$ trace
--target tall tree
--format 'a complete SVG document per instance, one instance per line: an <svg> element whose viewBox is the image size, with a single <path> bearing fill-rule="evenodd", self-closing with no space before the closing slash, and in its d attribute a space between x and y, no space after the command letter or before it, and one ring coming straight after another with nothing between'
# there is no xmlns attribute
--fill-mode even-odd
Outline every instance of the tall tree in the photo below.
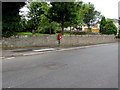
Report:
<svg viewBox="0 0 120 90"><path fill-rule="evenodd" d="M45 2L30 2L30 5L28 7L29 10L27 18L28 17L29 18L28 23L32 30L31 30L33 34L35 31L36 31L39 25L40 19L41 21L40 15L43 14L44 14L44 12L41 7L43 7L41 6L45 4Z"/></svg>
<svg viewBox="0 0 120 90"><path fill-rule="evenodd" d="M2 28L3 26L2 31L3 34L1 35L4 37L8 37L12 35L16 32L20 31L20 26L21 28L19 21L20 21L19 10L20 8L24 6L25 3L23 2L2 2Z"/></svg>
<svg viewBox="0 0 120 90"><path fill-rule="evenodd" d="M51 2L52 7L50 8L48 18L52 21L54 21L61 24L62 32L60 33L64 34L64 30L65 22L69 22L73 19L71 18L74 18L74 12L73 14L74 9L73 11L75 5L74 2Z"/></svg>
<svg viewBox="0 0 120 90"><path fill-rule="evenodd" d="M48 12L50 8L50 4L46 3L43 5L41 6L43 7L41 7L44 12L45 13L40 15L41 21L40 19L38 30L37 31L41 33L48 34L54 34L56 29L57 29L59 25L58 24L58 23L51 21L51 23L49 18L47 18Z"/></svg>
<svg viewBox="0 0 120 90"><path fill-rule="evenodd" d="M100 22L100 33L102 33L102 35L105 31L105 26L107 22L104 16L102 16L102 18Z"/></svg>
<svg viewBox="0 0 120 90"><path fill-rule="evenodd" d="M94 5L90 3L86 4L83 6L85 7L84 16L83 20L85 24L86 24L89 29L90 27L90 26L94 24L96 21L97 23L97 19L98 21L100 17L100 12L99 12L96 10L95 9Z"/></svg>
<svg viewBox="0 0 120 90"><path fill-rule="evenodd" d="M77 16L76 19L77 17L76 21L76 25L81 27L82 26L84 22L83 23L84 13L85 8L83 2L82 1L80 2L76 2L76 12Z"/></svg>
<svg viewBox="0 0 120 90"><path fill-rule="evenodd" d="M70 7L71 11L71 13L72 13L70 17L70 21L66 22L65 21L65 26L68 27L70 27L70 34L72 29L71 27L75 28L73 27L77 28L75 27L82 27L83 23L83 2L81 1L79 2L74 2L73 6L74 5L71 9Z"/></svg>

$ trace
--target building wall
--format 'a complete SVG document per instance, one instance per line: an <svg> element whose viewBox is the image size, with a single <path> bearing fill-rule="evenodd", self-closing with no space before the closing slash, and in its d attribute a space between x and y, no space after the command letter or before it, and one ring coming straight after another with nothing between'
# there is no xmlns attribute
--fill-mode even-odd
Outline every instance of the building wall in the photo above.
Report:
<svg viewBox="0 0 120 90"><path fill-rule="evenodd" d="M89 27L93 29L90 30L93 32L100 32L100 24L97 24L94 26ZM83 26L82 29L82 31L89 31L89 30L87 26Z"/></svg>
<svg viewBox="0 0 120 90"><path fill-rule="evenodd" d="M97 29L91 29L92 32L99 32L101 30ZM84 31L89 31L89 29L88 28L84 28Z"/></svg>
<svg viewBox="0 0 120 90"><path fill-rule="evenodd" d="M2 47L5 48L16 48L31 47L43 47L47 46L48 47L52 47L59 46L59 41L58 43L57 35L19 35L19 36L8 38L3 38ZM83 45L94 44L103 43L114 42L116 41L114 37L114 35L74 35L68 36L70 35L66 36L68 35L64 36L62 36L62 39L60 41L60 45L63 46L74 46Z"/></svg>

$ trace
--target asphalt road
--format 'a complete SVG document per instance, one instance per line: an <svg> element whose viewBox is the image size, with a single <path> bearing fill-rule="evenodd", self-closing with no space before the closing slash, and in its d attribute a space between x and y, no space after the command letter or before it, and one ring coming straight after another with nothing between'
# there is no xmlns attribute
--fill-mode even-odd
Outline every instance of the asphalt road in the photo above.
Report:
<svg viewBox="0 0 120 90"><path fill-rule="evenodd" d="M4 59L2 63L2 80L3 78L2 84L3 88L118 88L118 47L117 43L113 43L115 44L104 45L106 46L93 47L75 50L57 52L38 55L32 56L27 56L19 57L8 59Z"/></svg>

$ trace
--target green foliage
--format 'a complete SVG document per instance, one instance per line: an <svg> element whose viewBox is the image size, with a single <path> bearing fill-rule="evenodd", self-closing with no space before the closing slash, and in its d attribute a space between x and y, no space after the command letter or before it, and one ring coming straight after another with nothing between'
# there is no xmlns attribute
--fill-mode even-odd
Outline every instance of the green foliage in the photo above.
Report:
<svg viewBox="0 0 120 90"><path fill-rule="evenodd" d="M99 33L94 33L90 31L64 31L64 33L74 35L97 35Z"/></svg>
<svg viewBox="0 0 120 90"><path fill-rule="evenodd" d="M88 26L89 29L90 27L90 26L96 22L96 24L100 17L100 12L96 11L94 5L90 3L89 4L85 4L84 7L84 15L83 13L84 17L83 19L84 23Z"/></svg>
<svg viewBox="0 0 120 90"><path fill-rule="evenodd" d="M42 8L41 7L45 4L47 3L44 2L31 2L29 6L28 7L29 10L28 15L27 17L31 19L26 23L28 23L28 27L31 27L29 28L31 32L32 32L34 29L36 33L36 29L37 31L39 24L40 19L41 21L40 15L43 14L44 14L44 12Z"/></svg>
<svg viewBox="0 0 120 90"><path fill-rule="evenodd" d="M21 32L23 32L27 31L28 27L27 20L25 19L21 19L20 22L21 28Z"/></svg>
<svg viewBox="0 0 120 90"><path fill-rule="evenodd" d="M103 16L100 23L100 33L104 34L105 30L105 26L107 22L104 16Z"/></svg>
<svg viewBox="0 0 120 90"><path fill-rule="evenodd" d="M85 23L90 29L90 25L92 25L96 20L97 22L97 18L99 18L100 14L99 12L95 10L94 5L89 3L90 4L85 4L81 1L82 2L52 2L49 4L46 2L33 2L31 0L27 6L29 10L28 14L27 15L28 20L27 20L24 18L20 19L19 12L20 7L21 7L26 3L12 3L12 2L8 4L9 3L3 3L3 6L6 8L3 8L3 36L8 37L17 33L15 32L25 32L40 33L51 34L56 33L56 30L59 30L61 26L61 29L62 27L61 33L64 34L64 27L80 27ZM87 33L85 32L74 32L74 34L78 34L79 35L81 33ZM12 12L10 11L13 10Z"/></svg>
<svg viewBox="0 0 120 90"><path fill-rule="evenodd" d="M20 21L19 10L25 3L23 2L3 2L2 5L2 29L3 27L2 32L2 36L5 37L9 37L16 34L15 33L15 32L19 32L21 29L20 30L21 26L19 22Z"/></svg>
<svg viewBox="0 0 120 90"><path fill-rule="evenodd" d="M59 28L59 24L55 22L50 22L50 21L45 15L41 15L41 19L39 23L39 26L37 31L40 33L47 34L53 34L57 32L55 30Z"/></svg>
<svg viewBox="0 0 120 90"><path fill-rule="evenodd" d="M82 1L80 2L73 2L75 3L71 5L74 5L70 8L71 10L70 9L71 12L70 21L64 23L64 26L67 27L72 27L70 26L75 27L79 27L77 26L81 27L82 26L84 22L83 21L83 17L84 11L83 6L83 2Z"/></svg>
<svg viewBox="0 0 120 90"><path fill-rule="evenodd" d="M120 38L120 32L116 37L116 38Z"/></svg>
<svg viewBox="0 0 120 90"><path fill-rule="evenodd" d="M79 26L83 26L84 25L84 21L83 21L85 9L83 2L82 1L80 2L75 2L76 7L75 5L76 11L76 15L77 15L76 19L72 18L76 21L76 27Z"/></svg>
<svg viewBox="0 0 120 90"><path fill-rule="evenodd" d="M117 28L112 20L106 20L104 16L103 16L100 23L100 33L103 34L112 34L116 35L117 33Z"/></svg>
<svg viewBox="0 0 120 90"><path fill-rule="evenodd" d="M9 37L17 34L15 31L11 30L7 30L3 32L2 33L2 37L4 37L8 38Z"/></svg>
<svg viewBox="0 0 120 90"><path fill-rule="evenodd" d="M105 26L103 27L105 30L103 34L112 34L116 35L117 33L117 27L115 25L112 20L108 20Z"/></svg>
<svg viewBox="0 0 120 90"><path fill-rule="evenodd" d="M30 19L27 23L27 25L29 29L29 30L31 33L34 29L35 31L36 32L45 34L43 33L51 33L49 34L55 33L56 28L57 30L58 24L57 23L52 21L50 23L50 20L46 17L48 14L49 8L50 10L49 4L48 4L44 2L31 2L30 7L29 5L29 10L30 10L28 14L28 18L30 18Z"/></svg>
<svg viewBox="0 0 120 90"><path fill-rule="evenodd" d="M73 31L71 32L67 32L72 34L75 35L86 35L87 33L88 32L83 32L77 31Z"/></svg>
<svg viewBox="0 0 120 90"><path fill-rule="evenodd" d="M62 32L60 33L64 34L64 30L65 22L71 22L75 16L76 14L74 12L74 6L75 6L74 2L51 2L52 7L50 8L48 18L52 21L54 21L61 24L62 30Z"/></svg>
<svg viewBox="0 0 120 90"><path fill-rule="evenodd" d="M21 32L16 34L21 35L51 35L49 34L38 33L34 33L34 34L30 32ZM58 35L56 34L51 34L54 35Z"/></svg>
<svg viewBox="0 0 120 90"><path fill-rule="evenodd" d="M1 41L2 33L2 21L0 21L0 39Z"/></svg>

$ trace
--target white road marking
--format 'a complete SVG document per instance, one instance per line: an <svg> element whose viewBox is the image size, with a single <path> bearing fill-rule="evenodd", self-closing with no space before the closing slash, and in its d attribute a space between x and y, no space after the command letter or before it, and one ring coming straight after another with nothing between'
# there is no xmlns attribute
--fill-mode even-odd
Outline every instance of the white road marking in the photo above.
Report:
<svg viewBox="0 0 120 90"><path fill-rule="evenodd" d="M5 58L8 59L12 59L16 57L11 57L9 58Z"/></svg>
<svg viewBox="0 0 120 90"><path fill-rule="evenodd" d="M25 54L22 55L29 55L40 54L38 53L29 53Z"/></svg>
<svg viewBox="0 0 120 90"><path fill-rule="evenodd" d="M47 48L49 49L45 49L33 50L34 51L44 51L51 50L55 50L55 48Z"/></svg>
<svg viewBox="0 0 120 90"><path fill-rule="evenodd" d="M6 57L0 57L0 59L4 59Z"/></svg>

